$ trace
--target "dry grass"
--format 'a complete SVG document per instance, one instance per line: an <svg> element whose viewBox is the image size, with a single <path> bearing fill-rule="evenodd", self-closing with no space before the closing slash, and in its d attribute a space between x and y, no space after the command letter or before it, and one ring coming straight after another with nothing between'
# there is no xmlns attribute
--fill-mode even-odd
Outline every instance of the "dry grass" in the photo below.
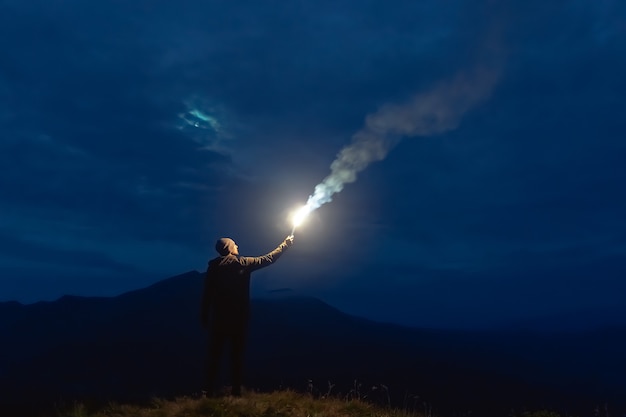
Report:
<svg viewBox="0 0 626 417"><path fill-rule="evenodd" d="M286 390L269 393L261 393L247 392L242 397L194 398L183 397L172 400L155 399L150 406L127 405L112 404L94 413L89 413L82 404L76 403L71 409L57 415L59 417L433 417L432 411L428 410L421 411L377 406L358 399L350 399L335 397L314 398L312 395ZM542 410L538 411L509 414L510 417L561 417L557 412Z"/></svg>
<svg viewBox="0 0 626 417"><path fill-rule="evenodd" d="M241 397L201 398L179 398L173 401L155 400L150 407L142 407L130 405L111 405L95 414L88 414L82 406L76 406L72 412L64 415L70 417L198 417L202 416L221 417L410 417L422 417L415 413L408 413L398 410L382 408L357 400L343 400L336 398L328 398L316 399L306 394L300 394L289 390L270 393L247 393Z"/></svg>

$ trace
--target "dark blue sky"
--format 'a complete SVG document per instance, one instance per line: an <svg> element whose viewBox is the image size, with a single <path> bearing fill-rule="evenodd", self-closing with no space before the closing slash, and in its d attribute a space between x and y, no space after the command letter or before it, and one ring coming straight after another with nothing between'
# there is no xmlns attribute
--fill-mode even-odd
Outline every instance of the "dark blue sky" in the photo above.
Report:
<svg viewBox="0 0 626 417"><path fill-rule="evenodd" d="M246 255L258 255L274 248L290 230L287 217L327 175L338 152L378 114L394 126L386 159L372 163L330 203L315 211L297 234L297 245L276 266L255 274L254 295L285 286L323 299L349 312L378 319L418 325L480 326L546 315L620 308L626 289L626 3L616 0L580 1L390 1L380 0L308 1L151 1L0 0L0 300L46 301L64 294L112 295L190 270L203 270L219 236L232 236Z"/></svg>

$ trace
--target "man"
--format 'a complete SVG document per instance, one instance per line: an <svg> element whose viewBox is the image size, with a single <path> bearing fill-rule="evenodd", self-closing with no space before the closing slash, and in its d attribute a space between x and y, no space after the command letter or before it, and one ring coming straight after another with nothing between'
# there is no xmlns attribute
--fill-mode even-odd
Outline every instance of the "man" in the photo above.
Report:
<svg viewBox="0 0 626 417"><path fill-rule="evenodd" d="M220 256L210 261L207 270L201 308L201 320L203 327L210 329L210 342L206 373L207 383L207 395L214 395L219 371L219 365L224 344L230 343L230 351L232 382L232 395L240 396L243 374L243 362L250 305L249 288L251 273L256 270L273 264L292 243L294 238L291 234L273 251L265 255L257 257L240 257L237 244L231 238L220 238L216 244L216 249Z"/></svg>

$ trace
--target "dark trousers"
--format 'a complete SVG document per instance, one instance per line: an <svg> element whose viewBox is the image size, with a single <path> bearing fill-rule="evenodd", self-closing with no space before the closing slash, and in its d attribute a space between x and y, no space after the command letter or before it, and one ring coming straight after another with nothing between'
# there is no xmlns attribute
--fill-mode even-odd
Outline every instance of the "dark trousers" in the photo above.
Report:
<svg viewBox="0 0 626 417"><path fill-rule="evenodd" d="M243 366L246 340L247 326L238 326L234 327L220 326L213 326L210 332L210 338L206 373L207 385L207 395L215 395L217 390L217 382L219 374L221 358L223 354L224 346L230 344L230 357L232 384L232 395L241 395L241 388L243 381Z"/></svg>

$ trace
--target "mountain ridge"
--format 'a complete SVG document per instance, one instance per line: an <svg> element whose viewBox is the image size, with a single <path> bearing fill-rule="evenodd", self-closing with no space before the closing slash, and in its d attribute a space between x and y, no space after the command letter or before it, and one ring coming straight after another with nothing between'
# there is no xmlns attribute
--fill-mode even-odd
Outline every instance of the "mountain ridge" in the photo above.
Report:
<svg viewBox="0 0 626 417"><path fill-rule="evenodd" d="M552 339L550 334L530 338L527 334L476 332L410 328L349 315L317 298L290 295L283 298L253 298L247 365L249 386L264 390L287 386L304 389L309 379L324 387L329 380L348 391L354 379L366 384L386 384L395 397L410 391L450 412L472 408L488 415L490 410L547 404L557 407L571 406L586 410L596 401L615 398L621 386L617 380L624 364L612 368L611 360L620 360L622 348L626 349L626 332L607 335L604 340L611 341L612 350L604 362L599 360L584 367L571 367L588 348L584 338ZM0 327L6 341L0 349L0 386L1 404L21 408L25 402L33 403L32 392L39 392L34 408L43 408L57 400L135 401L157 396L184 395L199 391L202 386L202 371L207 341L206 333L200 328L198 314L204 275L196 271L188 271L146 287L111 297L65 296L55 301L26 305L0 304ZM609 374L598 388L590 378L595 372ZM498 397L485 405L479 399ZM455 399L447 410L446 399ZM594 356L600 356L601 349L592 350ZM570 399L575 391L579 398Z"/></svg>

